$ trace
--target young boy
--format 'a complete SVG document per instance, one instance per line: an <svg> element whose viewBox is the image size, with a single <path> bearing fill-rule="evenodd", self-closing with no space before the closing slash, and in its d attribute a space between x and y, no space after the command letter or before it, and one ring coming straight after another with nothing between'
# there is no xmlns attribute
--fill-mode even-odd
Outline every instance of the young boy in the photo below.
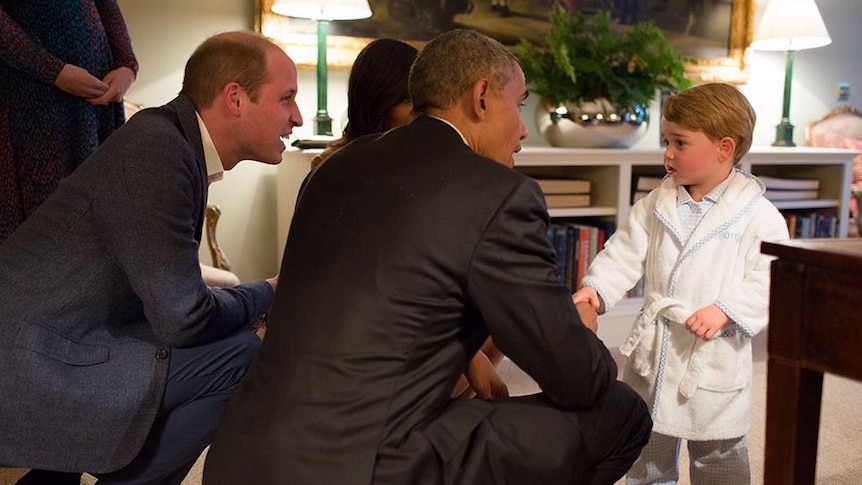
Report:
<svg viewBox="0 0 862 485"><path fill-rule="evenodd" d="M587 301L601 313L616 304L643 275L645 279L645 303L621 352L628 357L623 377L650 405L654 426L650 441L627 475L627 484L674 483L679 479L678 454L681 440L687 440L692 484L750 484L750 474L746 438L750 425L752 337L767 326L770 259L760 253L761 241L789 238L783 215L763 197L764 186L756 177L735 168L751 146L755 114L747 99L732 85L713 83L695 87L668 98L663 107L662 134L666 175L661 185L634 205L629 217L596 257L573 301Z"/></svg>

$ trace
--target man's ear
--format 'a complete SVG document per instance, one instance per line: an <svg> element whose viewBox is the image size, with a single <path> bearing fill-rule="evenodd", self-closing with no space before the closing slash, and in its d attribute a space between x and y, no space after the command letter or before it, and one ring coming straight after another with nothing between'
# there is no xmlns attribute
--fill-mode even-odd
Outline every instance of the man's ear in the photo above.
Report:
<svg viewBox="0 0 862 485"><path fill-rule="evenodd" d="M241 86L237 82L232 82L225 85L222 89L220 99L228 112L236 117L241 113L242 105L244 101L244 92Z"/></svg>
<svg viewBox="0 0 862 485"><path fill-rule="evenodd" d="M484 118L487 114L487 104L486 97L490 91L488 80L481 79L475 83L471 91L472 108L477 117Z"/></svg>

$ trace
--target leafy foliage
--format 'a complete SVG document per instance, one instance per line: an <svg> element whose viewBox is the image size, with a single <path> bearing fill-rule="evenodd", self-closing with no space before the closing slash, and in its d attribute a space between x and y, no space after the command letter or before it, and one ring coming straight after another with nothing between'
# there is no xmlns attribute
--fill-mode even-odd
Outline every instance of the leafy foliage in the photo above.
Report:
<svg viewBox="0 0 862 485"><path fill-rule="evenodd" d="M589 19L579 12L573 13L558 5L550 16L551 26L546 36L547 48L538 48L522 38L516 50L526 77L535 92L548 102L555 105L565 102L590 101L604 97L617 106L648 105L658 90L669 91L681 90L690 86L690 81L684 77L686 59L674 49L662 32L652 21L640 22L631 29L619 32L613 29L609 11L601 11Z"/></svg>

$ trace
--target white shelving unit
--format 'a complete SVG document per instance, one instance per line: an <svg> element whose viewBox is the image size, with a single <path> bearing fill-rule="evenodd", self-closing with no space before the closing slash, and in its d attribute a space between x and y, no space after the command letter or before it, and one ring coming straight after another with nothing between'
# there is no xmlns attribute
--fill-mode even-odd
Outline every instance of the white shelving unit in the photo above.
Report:
<svg viewBox="0 0 862 485"><path fill-rule="evenodd" d="M632 182L639 175L663 176L662 150L600 149L570 149L535 147L528 147L515 155L516 169L531 176L580 178L592 181L592 207L565 209L553 209L549 212L552 218L576 219L582 217L610 218L618 224L629 214ZM820 198L816 200L779 202L775 205L782 210L800 209L827 210L838 216L838 233L846 236L848 228L849 202L853 160L857 152L851 150L802 147L795 148L755 147L743 160L741 167L755 174L787 178L815 178L820 180ZM312 156L319 151L302 151L291 149L285 152L277 177L277 248L279 265L299 187L309 169ZM631 299L622 302L601 317L599 334L609 347L620 345L624 340L640 307L640 299Z"/></svg>

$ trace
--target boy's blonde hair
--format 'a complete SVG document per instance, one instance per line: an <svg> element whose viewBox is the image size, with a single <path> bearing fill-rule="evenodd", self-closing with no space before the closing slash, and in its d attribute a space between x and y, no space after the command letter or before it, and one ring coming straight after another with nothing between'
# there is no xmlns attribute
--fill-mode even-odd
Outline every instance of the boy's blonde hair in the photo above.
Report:
<svg viewBox="0 0 862 485"><path fill-rule="evenodd" d="M678 124L687 129L702 132L712 140L718 140L724 137L731 137L737 143L734 155L734 165L738 165L751 146L756 118L755 111L745 96L734 86L723 83L709 83L690 88L668 98L663 105L662 112L663 119Z"/></svg>

